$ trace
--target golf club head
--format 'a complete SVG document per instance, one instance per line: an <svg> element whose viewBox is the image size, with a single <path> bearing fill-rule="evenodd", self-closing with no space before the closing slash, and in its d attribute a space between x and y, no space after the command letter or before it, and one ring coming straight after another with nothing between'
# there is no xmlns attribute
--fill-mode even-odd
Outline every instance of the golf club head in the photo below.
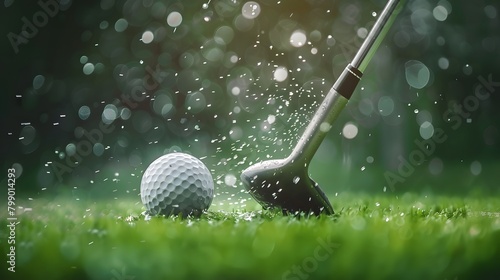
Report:
<svg viewBox="0 0 500 280"><path fill-rule="evenodd" d="M349 100L362 76L363 72L386 34L403 5L404 0L389 0L381 14L352 61L344 70L323 100L289 157L279 160L270 160L255 164L242 172L241 178L247 190L264 208L281 208L284 213L289 214L305 213L318 215L322 213L334 215L334 211L328 199L318 185L308 175L308 165L319 147L330 127Z"/></svg>
<svg viewBox="0 0 500 280"><path fill-rule="evenodd" d="M241 178L246 188L255 200L261 204L264 208L280 208L284 214L291 214L295 215L301 213L318 215L323 214L334 214L334 211L328 199L317 183L312 180L308 175L307 168L303 162L293 162L289 159L263 161L251 166L242 172Z"/></svg>

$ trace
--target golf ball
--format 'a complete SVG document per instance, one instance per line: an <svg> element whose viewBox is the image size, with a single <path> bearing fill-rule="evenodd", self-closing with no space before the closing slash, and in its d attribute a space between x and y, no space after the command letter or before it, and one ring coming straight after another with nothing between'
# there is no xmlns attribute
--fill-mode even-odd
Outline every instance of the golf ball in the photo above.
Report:
<svg viewBox="0 0 500 280"><path fill-rule="evenodd" d="M168 216L182 214L182 216L192 215L199 216L204 211L208 209L213 199L214 184L211 174L206 166L198 159L190 155L183 153L171 153L162 156L150 164L143 175L141 182L141 199L147 210L150 215L156 215L160 214Z"/></svg>

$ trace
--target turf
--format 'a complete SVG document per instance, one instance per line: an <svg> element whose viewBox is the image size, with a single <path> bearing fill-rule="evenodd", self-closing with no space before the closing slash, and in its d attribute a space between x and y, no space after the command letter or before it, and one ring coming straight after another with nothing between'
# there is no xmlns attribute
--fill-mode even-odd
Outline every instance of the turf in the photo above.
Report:
<svg viewBox="0 0 500 280"><path fill-rule="evenodd" d="M337 214L315 218L281 216L280 212L256 210L256 205L248 204L245 209L229 211L215 207L198 219L188 219L155 217L147 219L141 214L144 209L136 199L123 199L89 202L67 198L41 198L25 202L17 212L19 224L16 229L16 273L2 270L3 279L271 279L499 279L500 271L500 197L453 197L387 194L374 196L363 194L345 193L331 198ZM1 219L1 247L4 264L7 252L6 216Z"/></svg>

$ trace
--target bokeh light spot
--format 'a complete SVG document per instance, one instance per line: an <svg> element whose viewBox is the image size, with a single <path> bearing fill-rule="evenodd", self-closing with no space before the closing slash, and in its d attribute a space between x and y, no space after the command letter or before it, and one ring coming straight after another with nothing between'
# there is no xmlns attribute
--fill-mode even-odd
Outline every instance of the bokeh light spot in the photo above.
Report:
<svg viewBox="0 0 500 280"><path fill-rule="evenodd" d="M252 1L249 1L244 4L242 8L242 14L245 18L249 19L253 19L259 16L261 9L260 5L256 2Z"/></svg>
<svg viewBox="0 0 500 280"><path fill-rule="evenodd" d="M388 116L393 113L394 109L394 102L392 98L388 96L384 96L380 98L378 104L378 108L380 115L384 116Z"/></svg>
<svg viewBox="0 0 500 280"><path fill-rule="evenodd" d="M44 84L45 82L45 77L42 75L38 75L34 77L33 82L33 88L36 90L40 89Z"/></svg>
<svg viewBox="0 0 500 280"><path fill-rule="evenodd" d="M31 144L34 140L36 135L36 129L32 126L24 126L21 130L19 139L23 145L27 145Z"/></svg>
<svg viewBox="0 0 500 280"><path fill-rule="evenodd" d="M473 71L472 67L468 64L466 64L462 69L463 73L466 75L471 75Z"/></svg>
<svg viewBox="0 0 500 280"><path fill-rule="evenodd" d="M233 40L234 36L234 32L232 28L228 26L221 26L216 30L214 38L217 43L219 44L223 44L227 45L228 44Z"/></svg>
<svg viewBox="0 0 500 280"><path fill-rule="evenodd" d="M411 60L405 63L405 72L407 83L412 87L417 89L421 89L425 87L428 83L430 79L430 71L427 66L423 63L419 61L415 60Z"/></svg>
<svg viewBox="0 0 500 280"><path fill-rule="evenodd" d="M74 143L70 143L68 144L67 144L65 148L67 156L69 157L75 155L76 153L76 145Z"/></svg>
<svg viewBox="0 0 500 280"><path fill-rule="evenodd" d="M90 63L86 63L83 67L83 72L85 75L89 75L93 73L95 69L94 64Z"/></svg>
<svg viewBox="0 0 500 280"><path fill-rule="evenodd" d="M444 21L446 20L448 16L448 12L446 8L443 6L439 5L433 9L433 15L436 20L440 21Z"/></svg>
<svg viewBox="0 0 500 280"><path fill-rule="evenodd" d="M482 166L480 162L478 161L473 161L470 166L470 170L472 174L476 176L480 175L480 174L482 170Z"/></svg>
<svg viewBox="0 0 500 280"><path fill-rule="evenodd" d="M343 128L342 132L343 136L347 139L352 139L356 137L358 133L358 127L354 124L350 122L348 122Z"/></svg>
<svg viewBox="0 0 500 280"><path fill-rule="evenodd" d="M443 161L439 158L435 157L437 158L433 158L429 163L428 168L429 168L429 172L433 175L438 175L442 173L444 166Z"/></svg>
<svg viewBox="0 0 500 280"><path fill-rule="evenodd" d="M118 116L118 112L116 106L112 104L108 104L103 111L102 115L102 119L103 123L108 124L112 123L117 117Z"/></svg>
<svg viewBox="0 0 500 280"><path fill-rule="evenodd" d="M434 127L431 122L425 121L420 126L419 132L421 137L426 140L431 138L434 134Z"/></svg>
<svg viewBox="0 0 500 280"><path fill-rule="evenodd" d="M95 143L93 146L93 152L95 156L101 156L103 154L105 149L103 144L99 143Z"/></svg>
<svg viewBox="0 0 500 280"><path fill-rule="evenodd" d="M83 106L81 107L80 107L78 111L78 116L79 114L80 119L85 120L90 116L91 112L90 108L87 106Z"/></svg>
<svg viewBox="0 0 500 280"><path fill-rule="evenodd" d="M175 11L173 12L171 12L167 17L167 23L170 27L174 27L174 28L179 26L182 22L183 18L181 14L179 12Z"/></svg>
<svg viewBox="0 0 500 280"><path fill-rule="evenodd" d="M187 110L192 113L196 114L199 113L205 109L207 105L205 96L200 92L196 92L194 93L188 94L185 104Z"/></svg>
<svg viewBox="0 0 500 280"><path fill-rule="evenodd" d="M366 38L367 34L368 36L368 30L366 28L362 27L361 29L360 27L357 31L357 35L358 37L363 39Z"/></svg>
<svg viewBox="0 0 500 280"><path fill-rule="evenodd" d="M306 34L301 30L296 30L298 31L294 31L290 37L290 44L295 47L301 47L305 45L307 40Z"/></svg>
<svg viewBox="0 0 500 280"><path fill-rule="evenodd" d="M150 31L145 31L142 35L141 39L143 43L147 44L151 43L154 39L154 34Z"/></svg>
<svg viewBox="0 0 500 280"><path fill-rule="evenodd" d="M13 163L12 166L13 169L15 169L15 177L16 179L20 177L22 175L23 171L23 166L21 164L17 163Z"/></svg>
<svg viewBox="0 0 500 280"><path fill-rule="evenodd" d="M80 63L83 64L87 63L88 61L88 57L84 55L85 56L81 56L80 59Z"/></svg>
<svg viewBox="0 0 500 280"><path fill-rule="evenodd" d="M232 174L226 174L224 178L224 183L228 186L234 186L236 184L237 180L236 176Z"/></svg>
<svg viewBox="0 0 500 280"><path fill-rule="evenodd" d="M279 68L278 66L274 72L274 79L279 82L282 82L286 80L288 76L288 71L286 67L280 66Z"/></svg>
<svg viewBox="0 0 500 280"><path fill-rule="evenodd" d="M491 19L495 19L497 16L497 10L494 6L490 5L488 5L484 7L484 11L488 18L489 17Z"/></svg>
<svg viewBox="0 0 500 280"><path fill-rule="evenodd" d="M115 25L114 27L116 32L121 32L125 31L128 27L128 21L126 19L120 18L122 19L118 19L115 23Z"/></svg>
<svg viewBox="0 0 500 280"><path fill-rule="evenodd" d="M370 99L366 98L363 98L358 104L358 108L360 112L366 116L370 116L373 112L374 111L374 107L372 102Z"/></svg>
<svg viewBox="0 0 500 280"><path fill-rule="evenodd" d="M443 70L445 70L449 68L449 60L447 58L443 57L442 57L438 59L438 66Z"/></svg>
<svg viewBox="0 0 500 280"><path fill-rule="evenodd" d="M416 117L417 124L420 125L424 124L424 122L427 122L432 123L433 118L430 112L426 110L419 110Z"/></svg>

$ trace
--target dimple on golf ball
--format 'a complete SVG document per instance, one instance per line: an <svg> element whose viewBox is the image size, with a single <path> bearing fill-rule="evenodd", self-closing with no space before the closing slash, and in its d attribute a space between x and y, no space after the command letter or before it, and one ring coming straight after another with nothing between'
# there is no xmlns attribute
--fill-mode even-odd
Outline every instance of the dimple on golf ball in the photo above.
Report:
<svg viewBox="0 0 500 280"><path fill-rule="evenodd" d="M210 172L206 166L197 158L188 154L182 153L171 153L162 156L150 164L143 175L141 182L141 199L147 210L150 215L156 215L160 214L168 216L182 214L182 216L192 215L199 216L204 211L208 209L213 199L214 183Z"/></svg>

